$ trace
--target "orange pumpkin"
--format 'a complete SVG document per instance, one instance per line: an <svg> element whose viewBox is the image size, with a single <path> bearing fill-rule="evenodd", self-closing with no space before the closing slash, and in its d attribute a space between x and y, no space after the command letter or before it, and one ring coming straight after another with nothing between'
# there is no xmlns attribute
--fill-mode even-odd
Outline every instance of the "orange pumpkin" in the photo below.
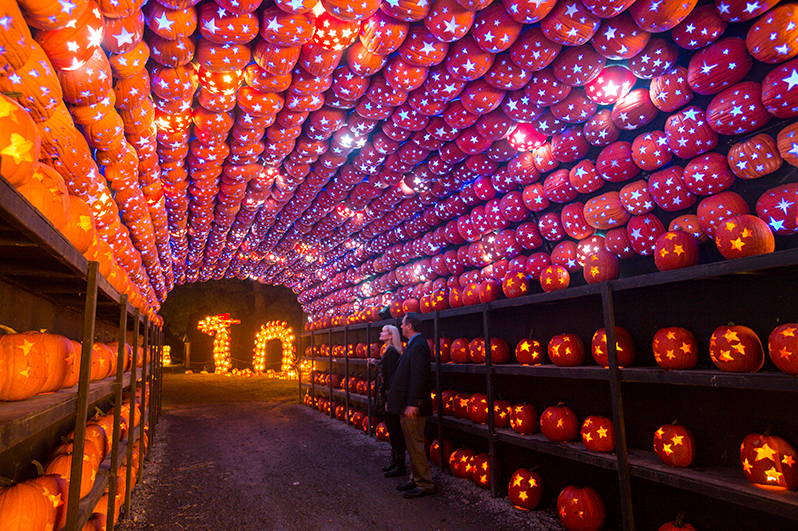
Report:
<svg viewBox="0 0 798 531"><path fill-rule="evenodd" d="M517 508L524 510L530 510L535 508L539 505L543 492L542 481L539 475L532 469L518 468L511 477L508 489L508 496L512 504Z"/></svg>
<svg viewBox="0 0 798 531"><path fill-rule="evenodd" d="M661 426L654 434L653 443L654 449L660 459L666 464L673 467L688 467L695 458L696 448L695 438L690 430L683 426L679 425L675 422Z"/></svg>
<svg viewBox="0 0 798 531"><path fill-rule="evenodd" d="M518 343L515 350L516 359L519 364L526 365L540 365L542 361L542 353L540 341L525 339Z"/></svg>
<svg viewBox="0 0 798 531"><path fill-rule="evenodd" d="M731 324L716 328L711 337L709 346L710 356L714 364L720 369L727 372L757 372L764 365L764 353L760 339L754 331L744 326Z"/></svg>
<svg viewBox="0 0 798 531"><path fill-rule="evenodd" d="M99 464L93 458L86 459L81 456L82 465L81 470L81 483L79 496L82 498L90 492L93 486ZM71 466L73 455L72 453L56 455L48 464L45 470L47 474L57 474L65 478L69 481L71 476ZM86 440L85 445L88 447L94 444Z"/></svg>
<svg viewBox="0 0 798 531"><path fill-rule="evenodd" d="M41 145L35 124L26 111L17 102L0 94L0 145L4 146L0 152L0 173L11 185L18 187L25 184L32 176L35 164L39 160Z"/></svg>
<svg viewBox="0 0 798 531"><path fill-rule="evenodd" d="M16 2L7 2L0 5L0 18L10 20L10 24L6 24L0 34L0 46L5 51L0 57L0 69L5 72L11 72L21 67L27 62L34 50L35 45L28 27Z"/></svg>
<svg viewBox="0 0 798 531"><path fill-rule="evenodd" d="M606 517L606 511L601 498L595 490L589 487L580 488L573 486L567 486L560 493L557 500L557 510L561 521L567 530L578 531L596 531L601 528Z"/></svg>
<svg viewBox="0 0 798 531"><path fill-rule="evenodd" d="M62 90L55 76L51 65L46 55L39 46L35 46L33 51L25 64L9 75L0 77L0 92L7 94L13 94L13 98L24 108L28 111L35 122L42 122L51 117L62 103Z"/></svg>
<svg viewBox="0 0 798 531"><path fill-rule="evenodd" d="M31 481L39 485L44 489L46 498L52 503L54 510L54 524L53 529L63 529L66 522L69 484L64 478L56 474L50 474L48 475L41 475ZM45 471L42 468L41 472Z"/></svg>
<svg viewBox="0 0 798 531"><path fill-rule="evenodd" d="M59 28L37 32L35 38L49 58L53 66L58 70L74 70L81 66L99 49L105 35L105 23L102 15L94 0L89 0L87 6L79 16L74 18L71 23Z"/></svg>
<svg viewBox="0 0 798 531"><path fill-rule="evenodd" d="M751 483L774 490L792 490L798 486L798 452L783 438L770 435L768 429L762 434L750 434L743 440L740 450L740 459L745 476Z"/></svg>
<svg viewBox="0 0 798 531"><path fill-rule="evenodd" d="M596 452L612 452L615 448L615 442L613 424L611 419L605 417L595 416L592 415L587 417L583 423L580 431L583 443L588 450Z"/></svg>
<svg viewBox="0 0 798 531"><path fill-rule="evenodd" d="M798 375L798 336L795 335L798 330L798 324L794 323L789 323L776 327L769 336L768 345L769 354L776 367L787 374Z"/></svg>
<svg viewBox="0 0 798 531"><path fill-rule="evenodd" d="M24 12L26 16L25 21L32 27L43 30L60 28L64 26L72 20L78 18L88 6L87 0L76 0L68 3L64 6L57 2L40 2L36 0L22 0L17 2Z"/></svg>
<svg viewBox="0 0 798 531"><path fill-rule="evenodd" d="M781 167L783 160L780 155L775 141L769 134L761 133L749 139L736 143L729 151L727 156L729 166L737 177L743 179L756 179L772 173Z"/></svg>
<svg viewBox="0 0 798 531"><path fill-rule="evenodd" d="M617 362L620 367L627 367L634 362L635 354L635 349L634 342L630 334L623 327L615 326ZM591 345L591 352L596 363L604 367L608 367L607 339L605 329L601 328L594 333Z"/></svg>
<svg viewBox="0 0 798 531"><path fill-rule="evenodd" d="M36 163L34 167L32 178L26 183L18 187L18 191L24 196L59 230L69 222L69 197L64 179L52 168L46 164Z"/></svg>
<svg viewBox="0 0 798 531"><path fill-rule="evenodd" d="M564 367L581 365L584 360L585 354L584 344L580 337L575 334L562 334L552 337L548 345L548 354L549 358L555 365Z"/></svg>
<svg viewBox="0 0 798 531"><path fill-rule="evenodd" d="M652 349L654 354L655 360L660 367L670 370L677 369L692 369L697 365L698 359L698 346L694 336L691 331L678 327L670 327L661 329L656 332L652 341Z"/></svg>
<svg viewBox="0 0 798 531"><path fill-rule="evenodd" d="M516 433L523 434L532 434L538 432L540 427L539 420L534 406L524 403L513 405L510 415L510 426Z"/></svg>
<svg viewBox="0 0 798 531"><path fill-rule="evenodd" d="M625 225L632 215L624 208L620 197L620 193L616 191L612 191L592 198L587 201L583 212L586 222L591 226L599 230L608 230Z"/></svg>
<svg viewBox="0 0 798 531"><path fill-rule="evenodd" d="M715 225L715 241L719 251L727 259L732 259L769 253L775 251L775 239L769 225L763 220L756 216L745 214L724 219Z"/></svg>
<svg viewBox="0 0 798 531"><path fill-rule="evenodd" d="M7 487L0 487L0 517L3 523L3 529L10 531L27 531L35 529L52 529L56 520L55 507L44 487L35 481L27 481Z"/></svg>
<svg viewBox="0 0 798 531"><path fill-rule="evenodd" d="M553 442L567 442L575 440L579 434L580 430L580 425L575 413L561 402L544 410L540 418L540 428L543 435Z"/></svg>

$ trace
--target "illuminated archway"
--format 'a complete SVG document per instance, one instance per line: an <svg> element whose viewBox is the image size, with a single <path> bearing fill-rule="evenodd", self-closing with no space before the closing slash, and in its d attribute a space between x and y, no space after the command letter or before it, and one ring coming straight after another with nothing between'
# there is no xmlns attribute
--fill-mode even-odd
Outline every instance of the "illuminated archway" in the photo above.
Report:
<svg viewBox="0 0 798 531"><path fill-rule="evenodd" d="M240 324L240 320L234 319L230 319L230 315L226 313L215 316L210 316L200 321L197 326L199 330L206 334L214 336L213 354L216 374L225 374L232 368L232 362L230 358L230 325L235 324Z"/></svg>
<svg viewBox="0 0 798 531"><path fill-rule="evenodd" d="M265 360L266 346L269 340L276 339L280 339L282 343L282 353L281 368L280 372L274 375L284 378L291 379L297 379L297 372L294 367L295 361L294 333L292 329L288 327L286 322L273 321L262 325L256 337L253 358L253 368L255 372L259 374L264 372L265 366Z"/></svg>

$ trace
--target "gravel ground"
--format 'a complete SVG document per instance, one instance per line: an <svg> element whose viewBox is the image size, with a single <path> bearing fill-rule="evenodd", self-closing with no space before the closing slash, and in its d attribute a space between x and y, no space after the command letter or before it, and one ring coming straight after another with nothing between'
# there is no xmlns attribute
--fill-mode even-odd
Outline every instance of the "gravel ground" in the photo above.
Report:
<svg viewBox="0 0 798 531"><path fill-rule="evenodd" d="M157 428L156 439L142 481L134 491L130 517L118 523L116 530L283 530L306 530L443 529L460 531L494 529L562 530L552 505L539 511L524 512L511 507L507 498L492 499L490 492L476 487L472 482L435 471L437 495L415 500L406 500L394 489L399 480L382 478L381 466L389 459L389 445L302 405L260 401L250 402L193 404L188 401L166 405Z"/></svg>

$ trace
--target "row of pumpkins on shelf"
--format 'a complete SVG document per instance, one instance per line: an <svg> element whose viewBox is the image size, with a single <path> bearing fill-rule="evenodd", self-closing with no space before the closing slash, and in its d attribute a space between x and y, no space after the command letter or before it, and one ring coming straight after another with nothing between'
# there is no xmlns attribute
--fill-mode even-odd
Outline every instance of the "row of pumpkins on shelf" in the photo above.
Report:
<svg viewBox="0 0 798 531"><path fill-rule="evenodd" d="M0 336L0 401L19 401L28 399L38 394L49 393L77 385L80 371L81 344L58 334L31 331ZM119 342L94 342L92 346L90 381L97 381L116 374ZM132 346L125 343L125 359L124 372L130 371L132 362ZM143 367L143 348L138 346L137 367ZM147 355L147 363L149 363L151 354Z"/></svg>
<svg viewBox="0 0 798 531"><path fill-rule="evenodd" d="M762 342L754 331L742 325L729 324L715 328L709 342L710 359L720 370L728 372L756 372L764 366L765 358ZM699 348L693 332L681 327L666 327L657 331L652 340L652 349L655 360L659 367L670 370L694 369L699 362ZM798 323L787 323L774 328L768 338L768 353L776 367L787 374L798 376ZM485 340L482 336L473 339L441 337L440 342L441 363L485 363ZM576 333L563 333L550 338L547 348L548 359L554 364L561 367L581 366L585 359L585 343ZM330 345L326 343L306 348L305 356L345 356L380 358L385 348L376 343L370 344ZM544 358L541 341L525 338L517 344L514 351L516 361L523 365L542 365ZM636 355L635 343L630 333L622 327L616 325L616 349L619 367L628 367L634 363ZM608 368L606 329L601 328L592 335L590 353L597 364ZM507 342L494 336L490 341L491 364L505 364L512 361L512 354ZM431 354L431 361L435 361L434 340L428 340Z"/></svg>
<svg viewBox="0 0 798 531"><path fill-rule="evenodd" d="M494 400L493 419L495 428L510 428L520 435L530 435L540 432L550 441L556 443L566 443L575 441L580 437L587 450L594 452L613 452L615 448L615 434L612 420L606 417L590 415L580 424L573 410L561 402L545 409L539 417L534 406L524 403L512 405L508 400ZM753 483L780 489L792 490L798 487L798 466L794 466L798 459L795 449L783 438L769 435L769 430L762 435L752 434L744 439L741 446L740 460L747 479ZM695 458L697 448L695 438L690 429L675 422L663 425L653 434L653 449L664 464L674 467L689 467ZM487 395L480 393L470 393L447 390L442 392L443 414L480 424L487 424L489 419ZM433 406L437 405L433 392Z"/></svg>
<svg viewBox="0 0 798 531"><path fill-rule="evenodd" d="M567 240L557 244L551 253L540 252L517 256L510 260L498 260L483 268L465 272L459 275L437 276L445 271L431 262L420 266L424 277L435 279L417 284L406 297L395 296L389 307L391 317L397 319L411 312L426 314L432 312L496 301L503 295L510 299L534 293L532 282L537 281L544 293L569 288L572 274L581 272L586 283L591 284L618 279L620 274L620 258L617 253L605 247L607 238L593 236L577 241ZM719 251L727 260L769 253L775 251L775 240L769 225L757 216L743 214L712 220L712 234ZM700 258L700 244L708 239L680 227L678 217L668 230L653 237L650 253L658 270L665 271L698 265ZM306 331L381 320L380 308L370 307L349 315L326 316L306 323ZM699 208L699 214L709 218L735 209L746 211L747 205L739 195L733 192L724 192L710 198L715 202ZM646 224L634 230L642 231Z"/></svg>
<svg viewBox="0 0 798 531"><path fill-rule="evenodd" d="M604 503L596 490L590 487L581 488L573 485L567 485L558 495L556 505L557 512L561 522L566 529L575 531L598 530L604 525L606 514ZM450 472L456 477L473 480L476 485L489 489L491 472L490 458L487 453L477 453L469 447L455 448L451 441L444 439L443 452L444 459L448 464ZM543 497L543 481L535 466L530 469L521 467L513 473L507 486L509 502L515 507L522 510L533 510L538 507ZM658 530L665 531L673 529L695 529L692 525L683 523L684 514L680 514L676 521L663 524ZM435 466L440 466L440 441L436 439L428 446L428 455ZM499 476L498 469L494 475Z"/></svg>
<svg viewBox="0 0 798 531"><path fill-rule="evenodd" d="M50 531L63 529L66 523L68 499L73 453L72 454L74 431L64 438L62 443L56 448L45 467L36 463L40 471L38 477L0 488L0 519L4 531ZM98 414L87 423L82 462L80 495L81 499L88 495L93 488L100 466L108 457L112 449L114 412L112 407L106 414L98 410ZM109 524L107 511L109 491L108 487L97 503L83 531L104 531L113 527L118 513L126 498L127 457L125 456L117 471L115 487L115 512ZM128 434L131 402L127 397L120 406L120 441L125 440ZM130 485L135 486L140 464L140 435L134 443ZM136 398L133 402L134 414L134 427L140 424L141 386L136 390ZM149 442L146 425L144 431L145 453ZM149 390L147 385L143 399L148 400Z"/></svg>
<svg viewBox="0 0 798 531"><path fill-rule="evenodd" d="M370 381L357 374L347 377L340 373L334 373L320 371L314 369L309 375L314 384L326 387L332 387L335 389L340 389L361 395L366 395L375 396L375 380Z"/></svg>
<svg viewBox="0 0 798 531"><path fill-rule="evenodd" d="M566 529L575 530L599 529L604 524L605 510L602 500L596 491L590 487L580 488L568 486L558 495L557 508L561 520ZM477 485L484 488L490 488L490 460L488 454L482 453L478 454L466 447L457 449L451 441L444 439L443 452L444 460L455 477L470 479ZM533 469L520 468L512 475L508 488L509 501L518 509L531 510L537 508L543 496L543 483L539 474ZM348 420L357 429L367 433L370 424L378 440L389 442L389 433L386 424L356 408L350 408L348 418L345 405L339 404L335 406L335 418L341 421ZM317 408L320 412L329 415L334 404L325 398L306 394L303 400L306 405ZM426 445L428 457L433 465L440 466L440 441L436 439ZM677 523L687 529L695 529L688 524L683 524L681 515L676 521L662 526L659 531L669 531ZM614 440L611 431L609 438Z"/></svg>

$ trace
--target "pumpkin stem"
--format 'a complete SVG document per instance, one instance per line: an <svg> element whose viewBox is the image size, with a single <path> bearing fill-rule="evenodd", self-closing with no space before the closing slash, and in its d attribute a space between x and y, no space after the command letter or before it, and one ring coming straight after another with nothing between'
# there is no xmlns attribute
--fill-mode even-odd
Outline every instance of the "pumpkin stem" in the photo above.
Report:
<svg viewBox="0 0 798 531"><path fill-rule="evenodd" d="M0 330L2 330L6 333L2 335L7 335L16 334L17 332L13 329L9 327L4 325L0 325Z"/></svg>
<svg viewBox="0 0 798 531"><path fill-rule="evenodd" d="M684 519L686 513L685 511L681 511L678 515L674 525L677 527L683 527Z"/></svg>
<svg viewBox="0 0 798 531"><path fill-rule="evenodd" d="M14 481L8 478L2 477L0 477L0 487L9 487L14 484Z"/></svg>
<svg viewBox="0 0 798 531"><path fill-rule="evenodd" d="M774 427L775 426L771 424L763 431L762 435L767 436L771 435L770 434L770 433Z"/></svg>
<svg viewBox="0 0 798 531"><path fill-rule="evenodd" d="M534 328L530 328L530 329L527 340L528 339L530 341L534 340L533 339Z"/></svg>
<svg viewBox="0 0 798 531"><path fill-rule="evenodd" d="M674 419L671 423L671 425L678 425L678 419Z"/></svg>
<svg viewBox="0 0 798 531"><path fill-rule="evenodd" d="M728 321L727 327L731 328L735 326L736 326L735 323L730 321L729 323Z"/></svg>
<svg viewBox="0 0 798 531"><path fill-rule="evenodd" d="M37 470L37 476L41 476L45 475L45 471L43 465L37 460L33 460L32 463L36 468Z"/></svg>
<svg viewBox="0 0 798 531"><path fill-rule="evenodd" d="M530 471L528 472L533 472L541 468L541 465L536 465L534 467L527 469Z"/></svg>

